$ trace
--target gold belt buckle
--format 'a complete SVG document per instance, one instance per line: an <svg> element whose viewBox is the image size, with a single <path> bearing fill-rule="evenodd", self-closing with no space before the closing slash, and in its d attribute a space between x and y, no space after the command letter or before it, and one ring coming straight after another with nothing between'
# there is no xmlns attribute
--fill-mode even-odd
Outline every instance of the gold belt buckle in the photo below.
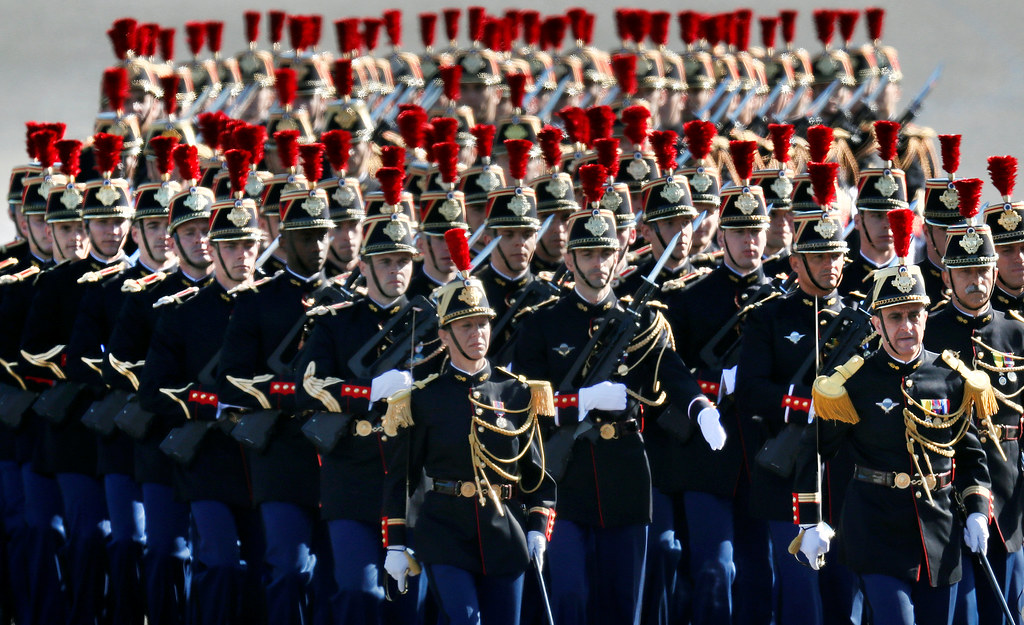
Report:
<svg viewBox="0 0 1024 625"><path fill-rule="evenodd" d="M928 490L934 490L936 486L937 482L937 478L934 474L930 474L925 476L924 481L926 486Z"/></svg>
<svg viewBox="0 0 1024 625"><path fill-rule="evenodd" d="M599 433L600 432L601 439L610 440L617 438L617 433L614 424L608 423L606 423L601 426Z"/></svg>
<svg viewBox="0 0 1024 625"><path fill-rule="evenodd" d="M894 487L901 489L905 489L909 487L911 483L911 478L909 474L904 472L900 472L895 474L894 481Z"/></svg>
<svg viewBox="0 0 1024 625"><path fill-rule="evenodd" d="M460 487L460 495L464 497L469 498L473 497L476 493L476 488L475 483L471 482L463 482Z"/></svg>
<svg viewBox="0 0 1024 625"><path fill-rule="evenodd" d="M365 420L358 420L356 423L356 434L361 437L365 437L371 434L373 429L372 425L369 421Z"/></svg>

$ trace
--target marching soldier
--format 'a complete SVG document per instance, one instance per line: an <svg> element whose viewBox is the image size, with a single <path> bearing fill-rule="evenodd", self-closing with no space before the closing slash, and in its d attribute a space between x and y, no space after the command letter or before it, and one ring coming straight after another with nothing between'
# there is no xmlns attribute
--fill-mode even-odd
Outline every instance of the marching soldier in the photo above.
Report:
<svg viewBox="0 0 1024 625"><path fill-rule="evenodd" d="M837 527L842 533L841 558L860 578L875 624L950 623L956 584L961 576L962 538L973 553L985 553L992 502L985 458L971 414L987 419L996 406L989 381L976 375L949 349L938 355L923 348L928 301L920 268L906 263L913 213L898 209L892 212L903 222L892 225L899 264L875 273L872 296L872 326L881 336L881 348L865 359L841 360L834 373L820 376L814 383L814 412L820 417L803 434L792 502L793 520L801 526L800 539L793 544L816 570L823 562L822 557L830 548L831 526L823 521L819 459L826 459L845 447L856 462Z"/></svg>
<svg viewBox="0 0 1024 625"><path fill-rule="evenodd" d="M442 616L453 625L480 622L517 625L525 570L534 559L539 573L555 518L555 483L544 467L539 418L546 412L554 412L548 383L528 381L488 362L489 319L494 317L481 281L470 277L468 248L463 230L452 230L448 237L460 275L438 292L439 336L450 358L438 373L414 383L413 389L391 397L383 425L386 433L397 428L398 437L389 454L391 465L384 484L383 524L387 572L404 590L412 556L407 550L407 502L423 472L430 478L428 492L418 515L416 529L426 539L419 542L414 556L425 568Z"/></svg>
<svg viewBox="0 0 1024 625"><path fill-rule="evenodd" d="M997 253L997 272L995 289L991 303L995 309L1006 312L1014 311L1019 314L1024 313L1024 228L1020 225L1024 218L1024 203L1013 201L1011 196L1017 177L1009 172L1016 170L1017 158L1010 156L994 156L989 158L989 168L992 173L992 179L1001 195L1002 203L991 203L984 211L985 222L991 228Z"/></svg>
<svg viewBox="0 0 1024 625"><path fill-rule="evenodd" d="M946 229L962 220L958 211L959 198L955 184L955 175L959 165L960 135L940 135L940 142L942 146L943 166L947 173L946 177L925 180L924 198L923 227L925 257L919 261L930 301L939 304L948 298L943 278L943 257L946 252Z"/></svg>
<svg viewBox="0 0 1024 625"><path fill-rule="evenodd" d="M156 415L154 427L171 430L160 448L172 452L181 465L175 467L174 478L178 496L189 502L194 532L193 553L194 571L189 592L190 617L194 623L265 623L265 605L263 597L263 538L259 520L253 509L249 474L240 445L225 432L234 423L229 414L219 415L215 375L223 339L235 300L233 289L252 280L261 233L253 200L225 200L212 205L209 238L213 248L214 280L190 296L185 292L170 301L186 301L165 307L156 325L140 381L140 406Z"/></svg>
<svg viewBox="0 0 1024 625"><path fill-rule="evenodd" d="M551 126L546 126L537 134L542 154L549 172L530 181L537 197L537 207L538 219L542 222L551 216L552 220L546 231L538 238L535 251L531 263L533 274L543 271L555 272L564 266L564 257L568 232L567 227L568 217L580 208L575 196L572 178L568 174L559 170L562 160L562 144L564 133L561 129Z"/></svg>
<svg viewBox="0 0 1024 625"><path fill-rule="evenodd" d="M433 150L444 156L438 156L439 175L444 181L441 185L447 188L440 190L432 186L420 196L421 213L419 226L415 237L416 247L423 260L419 270L413 278L407 293L408 297L421 296L428 297L437 288L444 285L454 276L455 268L443 238L444 233L451 228L468 228L466 217L466 195L461 191L454 190L458 179L457 166L458 145L454 142L434 143Z"/></svg>

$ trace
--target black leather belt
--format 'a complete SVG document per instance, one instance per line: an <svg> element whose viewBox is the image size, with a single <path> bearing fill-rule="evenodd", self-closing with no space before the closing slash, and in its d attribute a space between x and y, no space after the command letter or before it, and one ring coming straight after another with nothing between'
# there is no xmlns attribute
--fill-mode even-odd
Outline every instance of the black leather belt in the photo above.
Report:
<svg viewBox="0 0 1024 625"><path fill-rule="evenodd" d="M919 478L913 478L910 473L881 471L855 465L853 477L856 480L892 488L905 489L913 485L921 485L923 481ZM940 474L930 474L925 476L924 480L928 485L930 490L937 488L944 488L952 482L952 471Z"/></svg>
<svg viewBox="0 0 1024 625"><path fill-rule="evenodd" d="M379 425L374 425L370 420L353 420L351 424L351 435L359 437L364 437L369 436L374 433L379 433L383 432L383 427Z"/></svg>
<svg viewBox="0 0 1024 625"><path fill-rule="evenodd" d="M433 479L432 491L451 496L471 498L477 495L478 491L475 482L471 481L465 481ZM501 484L494 486L501 500L509 500L517 494L516 484ZM482 486L484 496L488 494L486 486Z"/></svg>
<svg viewBox="0 0 1024 625"><path fill-rule="evenodd" d="M1009 441L1020 439L1021 428L1017 425L1006 425L994 424L998 441ZM980 426L978 434L981 442L985 443L989 437L989 432L984 426Z"/></svg>
<svg viewBox="0 0 1024 625"><path fill-rule="evenodd" d="M607 440L619 439L623 434L639 432L639 423L634 419L630 419L624 421L599 423L598 427L598 431L601 438Z"/></svg>

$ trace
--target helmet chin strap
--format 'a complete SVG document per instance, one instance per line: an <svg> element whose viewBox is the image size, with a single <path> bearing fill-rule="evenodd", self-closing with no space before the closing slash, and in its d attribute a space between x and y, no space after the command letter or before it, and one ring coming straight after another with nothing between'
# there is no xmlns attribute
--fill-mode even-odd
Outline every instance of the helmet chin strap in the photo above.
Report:
<svg viewBox="0 0 1024 625"><path fill-rule="evenodd" d="M92 235L91 229L88 225L88 222L86 222L86 231L92 250L97 251L101 250L100 246L98 246ZM127 236L127 229L121 238L121 244L119 250L123 245ZM145 240L145 237L142 238ZM148 246L147 249L148 252Z"/></svg>
<svg viewBox="0 0 1024 625"><path fill-rule="evenodd" d="M827 288L819 283L814 277L812 272L807 262L806 253L797 254L804 266L806 273L808 279L814 287L825 293L831 292L834 289Z"/></svg>
<svg viewBox="0 0 1024 625"><path fill-rule="evenodd" d="M965 311L973 313L977 313L987 307L991 298L989 297L985 299L981 306L975 307L969 305L957 294L957 290L954 283L953 273L947 269L952 296Z"/></svg>
<svg viewBox="0 0 1024 625"><path fill-rule="evenodd" d="M654 232L663 249L667 249L669 242L666 242L664 237L657 222L658 221L653 221L649 225ZM670 258L674 261L681 260L676 257L675 250L670 254Z"/></svg>
<svg viewBox="0 0 1024 625"><path fill-rule="evenodd" d="M194 261L185 251L184 247L181 243L178 233L176 232L171 235L175 242L178 255L183 258L193 268L204 270L209 266L209 262L204 266ZM221 259L222 265L224 261Z"/></svg>
<svg viewBox="0 0 1024 625"><path fill-rule="evenodd" d="M231 274L231 272L228 266L225 262L222 256L219 243L215 243L214 246L218 259L223 270L225 274L230 281L235 282L241 284L245 280L242 278L237 278Z"/></svg>
<svg viewBox="0 0 1024 625"><path fill-rule="evenodd" d="M454 334L449 330L448 332L451 339L456 348L461 355L468 361L473 361L473 359L467 355L459 342Z"/></svg>
<svg viewBox="0 0 1024 625"><path fill-rule="evenodd" d="M600 291L606 286L607 286L611 279L611 274L609 277L603 284L599 285L595 285L588 280L586 276L581 271L578 278L584 282L588 287L596 291ZM572 250L574 262L578 268L578 263L576 254L576 250Z"/></svg>
<svg viewBox="0 0 1024 625"><path fill-rule="evenodd" d="M373 256L370 256L365 259L370 269L370 276L377 291L386 298L391 299L397 298L400 294L393 295L386 292L380 283L376 270Z"/></svg>

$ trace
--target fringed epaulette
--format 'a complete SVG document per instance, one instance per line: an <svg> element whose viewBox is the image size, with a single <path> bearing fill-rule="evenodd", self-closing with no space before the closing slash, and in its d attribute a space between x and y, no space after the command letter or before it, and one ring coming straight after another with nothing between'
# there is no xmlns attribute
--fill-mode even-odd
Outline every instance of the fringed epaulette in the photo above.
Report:
<svg viewBox="0 0 1024 625"><path fill-rule="evenodd" d="M535 415L547 416L551 417L555 416L555 409L553 397L553 391L550 382L542 380L530 380L524 376L515 374L508 370L502 367L496 366L496 370L516 380L525 385L530 389L531 395L531 399L529 407L529 414L531 418Z"/></svg>
<svg viewBox="0 0 1024 625"><path fill-rule="evenodd" d="M127 293L136 293L144 291L148 287L161 281L166 278L169 274L163 271L158 271L138 279L129 279L125 280L121 287L121 291Z"/></svg>
<svg viewBox="0 0 1024 625"><path fill-rule="evenodd" d="M864 360L860 355L855 355L843 365L837 366L835 372L829 376L821 375L816 378L812 387L812 396L815 413L823 419L855 424L859 422L859 417L855 411L844 384L864 365Z"/></svg>
<svg viewBox="0 0 1024 625"><path fill-rule="evenodd" d="M411 389L400 391L387 399L388 407L382 421L382 426L385 434L392 437L397 435L399 428L411 427L414 423L411 412ZM423 379L414 382L412 386L416 389L422 389L439 377L439 374L435 373Z"/></svg>
<svg viewBox="0 0 1024 625"><path fill-rule="evenodd" d="M991 418L998 410L998 403L988 375L983 371L970 369L952 350L943 350L941 358L947 365L962 376L964 380L964 394L961 409L965 411L973 404L976 416L983 421Z"/></svg>
<svg viewBox="0 0 1024 625"><path fill-rule="evenodd" d="M99 281L104 278L120 272L127 267L126 263L122 261L109 266L108 266L96 271L88 272L78 278L77 283L81 284L88 283L94 283Z"/></svg>
<svg viewBox="0 0 1024 625"><path fill-rule="evenodd" d="M159 298L153 305L154 309L173 304L182 304L199 292L199 288L195 286L191 286L176 293Z"/></svg>

